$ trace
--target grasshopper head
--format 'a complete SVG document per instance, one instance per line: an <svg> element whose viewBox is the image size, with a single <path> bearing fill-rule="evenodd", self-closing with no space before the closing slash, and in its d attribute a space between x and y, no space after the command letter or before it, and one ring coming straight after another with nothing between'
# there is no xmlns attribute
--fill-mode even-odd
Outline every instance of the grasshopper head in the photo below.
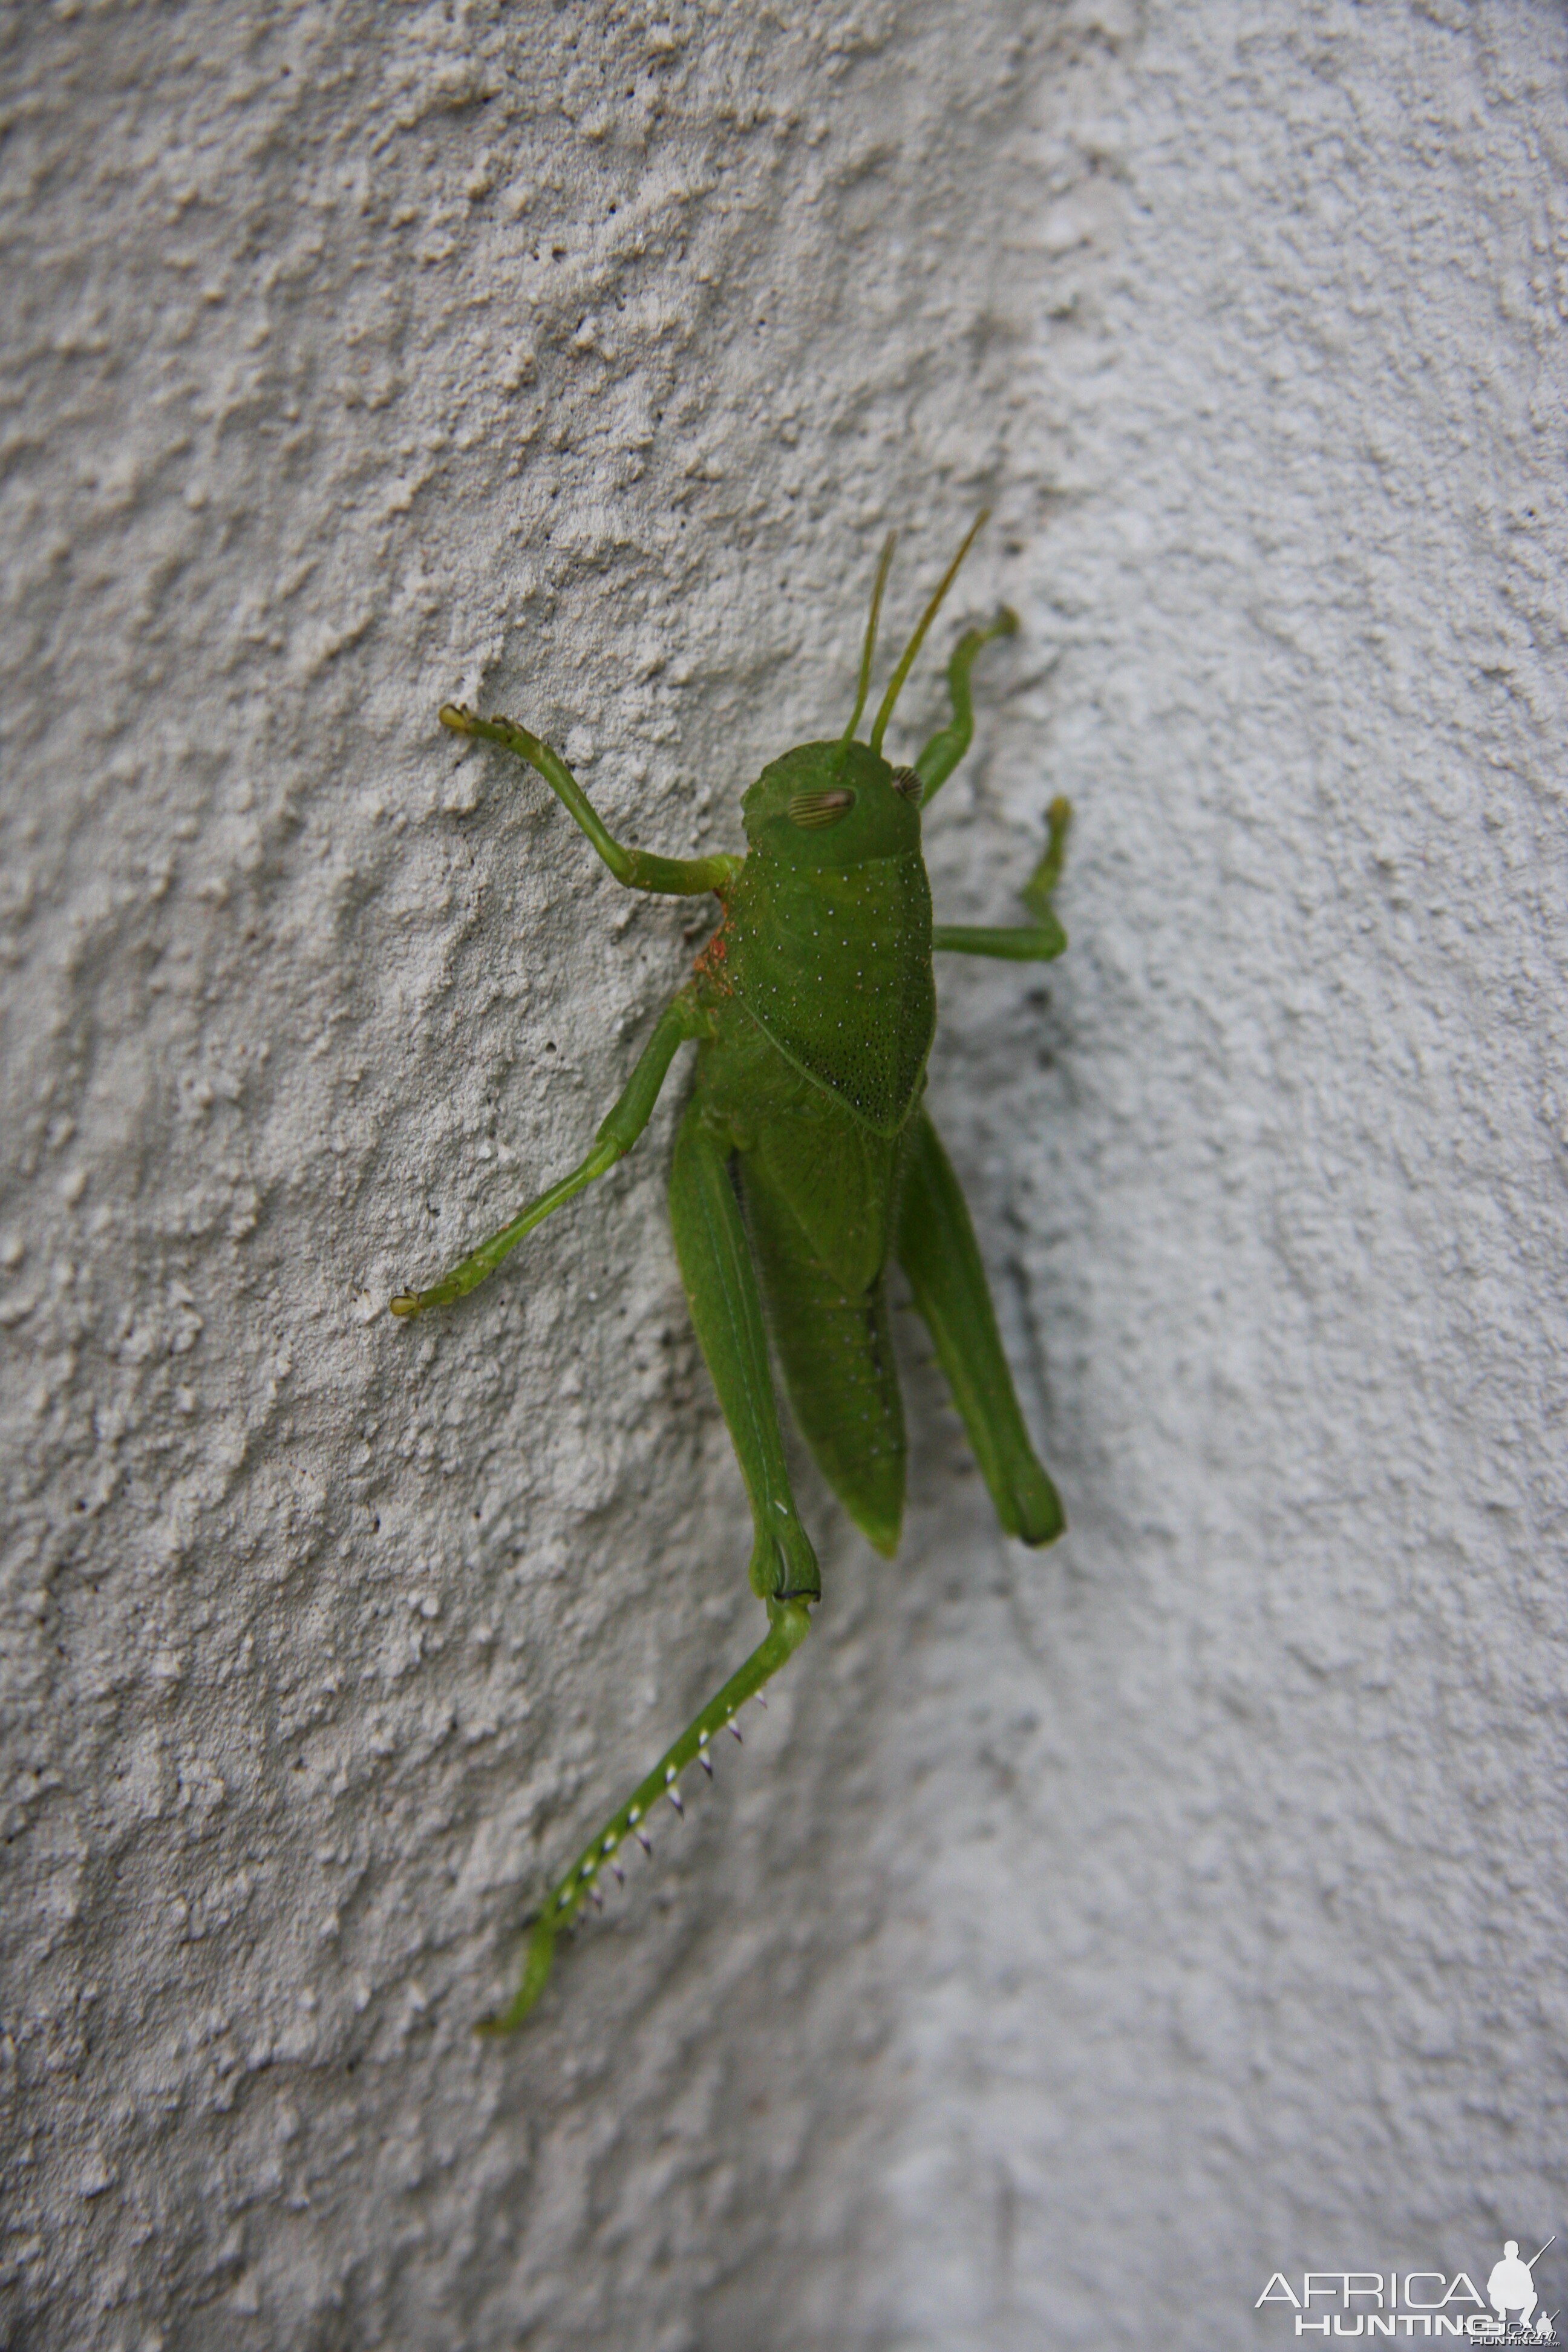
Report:
<svg viewBox="0 0 1568 2352"><path fill-rule="evenodd" d="M751 847L796 866L842 867L920 849L920 782L912 769L895 770L882 756L860 743L840 740L801 745L768 765L744 795L742 813Z"/></svg>
<svg viewBox="0 0 1568 2352"><path fill-rule="evenodd" d="M751 846L798 867L841 868L919 850L921 782L912 768L894 768L881 756L882 739L904 680L973 540L987 518L982 510L929 603L894 671L864 747L855 739L868 692L883 595L895 542L890 534L881 551L864 642L857 698L847 728L840 740L801 745L767 767L742 798L743 823Z"/></svg>

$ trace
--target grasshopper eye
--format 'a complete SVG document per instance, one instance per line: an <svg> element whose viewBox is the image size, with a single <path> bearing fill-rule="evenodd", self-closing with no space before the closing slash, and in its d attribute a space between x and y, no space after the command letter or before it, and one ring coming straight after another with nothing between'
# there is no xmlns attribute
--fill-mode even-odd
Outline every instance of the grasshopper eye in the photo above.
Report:
<svg viewBox="0 0 1568 2352"><path fill-rule="evenodd" d="M919 805L923 794L922 780L912 767L906 766L894 770L891 778L892 788L902 796Z"/></svg>
<svg viewBox="0 0 1568 2352"><path fill-rule="evenodd" d="M787 803L787 814L794 824L806 829L819 829L835 824L854 806L856 794L847 788L795 793Z"/></svg>

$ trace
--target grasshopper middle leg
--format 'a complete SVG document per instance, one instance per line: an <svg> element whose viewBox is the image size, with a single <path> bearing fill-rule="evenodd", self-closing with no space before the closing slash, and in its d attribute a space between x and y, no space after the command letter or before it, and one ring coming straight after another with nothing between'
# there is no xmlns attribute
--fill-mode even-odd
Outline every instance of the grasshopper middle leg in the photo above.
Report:
<svg viewBox="0 0 1568 2352"><path fill-rule="evenodd" d="M1054 895L1062 869L1071 816L1070 803L1058 795L1047 809L1047 848L1020 894L1033 919L1027 926L989 927L934 925L932 949L1016 961L1050 961L1063 953L1069 942L1053 905Z"/></svg>
<svg viewBox="0 0 1568 2352"><path fill-rule="evenodd" d="M521 1210L517 1216L463 1259L437 1284L420 1292L401 1292L390 1300L390 1311L400 1318L458 1301L489 1276L515 1245L560 1206L615 1165L632 1147L647 1127L675 1055L683 1041L700 1033L701 1022L694 990L687 988L666 1008L622 1095L601 1125L593 1148L578 1166Z"/></svg>

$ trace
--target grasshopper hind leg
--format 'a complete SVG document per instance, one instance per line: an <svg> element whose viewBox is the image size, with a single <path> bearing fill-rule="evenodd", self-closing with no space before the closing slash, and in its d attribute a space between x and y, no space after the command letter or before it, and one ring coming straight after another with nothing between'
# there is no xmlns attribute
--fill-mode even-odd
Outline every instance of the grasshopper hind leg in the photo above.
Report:
<svg viewBox="0 0 1568 2352"><path fill-rule="evenodd" d="M506 2034L521 2026L544 1990L550 1973L556 1937L597 1895L597 1882L605 1868L616 1869L616 1855L628 1836L647 1843L643 1823L653 1815L661 1796L676 1795L679 1772L695 1759L703 1758L713 1738L734 1719L741 1706L786 1662L809 1631L809 1612L801 1602L769 1602L770 1629L763 1642L702 1709L592 1840L552 1893L530 1936L521 1986L511 2003L498 2016L483 2021L478 2030L486 2034Z"/></svg>
<svg viewBox="0 0 1568 2352"><path fill-rule="evenodd" d="M676 1795L679 1775L795 1652L810 1628L809 1606L820 1597L820 1570L791 1493L770 1369L761 1300L726 1153L693 1105L678 1134L670 1183L671 1217L679 1261L694 1321L745 1481L755 1526L750 1581L767 1607L769 1630L762 1643L709 1702L593 1839L552 1892L531 1930L521 1988L507 2011L480 2028L487 2032L509 2032L521 2025L545 1988L557 1937L597 1895L597 1881L627 1837L645 1837L645 1824L662 1795Z"/></svg>
<svg viewBox="0 0 1568 2352"><path fill-rule="evenodd" d="M802 1526L789 1481L771 1370L762 1302L745 1227L731 1175L728 1152L694 1103L683 1119L675 1146L669 1195L675 1245L691 1316L723 1412L751 1503L755 1538L751 1570L752 1589L763 1600L816 1601L822 1587L816 1555Z"/></svg>
<svg viewBox="0 0 1568 2352"><path fill-rule="evenodd" d="M926 1322L1004 1530L1030 1545L1048 1544L1063 1532L1067 1522L1058 1492L1030 1444L997 1328L993 1303L964 1197L932 1123L922 1111L914 1122L901 1198L895 1251L911 1283L917 1309Z"/></svg>
<svg viewBox="0 0 1568 2352"><path fill-rule="evenodd" d="M907 1440L883 1276L864 1286L824 1263L789 1206L753 1160L742 1160L742 1174L748 1217L755 1237L772 1334L795 1421L821 1472L861 1532L885 1558L898 1549L905 1502Z"/></svg>

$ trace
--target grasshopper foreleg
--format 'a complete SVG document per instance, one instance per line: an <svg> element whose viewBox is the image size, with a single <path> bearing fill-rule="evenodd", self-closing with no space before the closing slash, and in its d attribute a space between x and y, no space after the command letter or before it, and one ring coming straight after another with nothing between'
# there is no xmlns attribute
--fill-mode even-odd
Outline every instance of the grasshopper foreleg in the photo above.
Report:
<svg viewBox="0 0 1568 2352"><path fill-rule="evenodd" d="M960 639L948 664L948 683L953 715L948 725L936 732L924 746L912 765L922 783L921 806L928 806L934 794L961 761L973 739L973 723L970 673L976 656L993 639L1017 632L1017 616L1005 606L986 630L968 629Z"/></svg>
<svg viewBox="0 0 1568 2352"><path fill-rule="evenodd" d="M732 881L742 861L726 853L698 859L671 859L623 844L611 835L561 755L520 723L500 715L485 720L460 705L447 704L438 713L440 722L451 731L496 744L527 761L552 788L618 880L627 887L669 895L696 895L721 890Z"/></svg>

